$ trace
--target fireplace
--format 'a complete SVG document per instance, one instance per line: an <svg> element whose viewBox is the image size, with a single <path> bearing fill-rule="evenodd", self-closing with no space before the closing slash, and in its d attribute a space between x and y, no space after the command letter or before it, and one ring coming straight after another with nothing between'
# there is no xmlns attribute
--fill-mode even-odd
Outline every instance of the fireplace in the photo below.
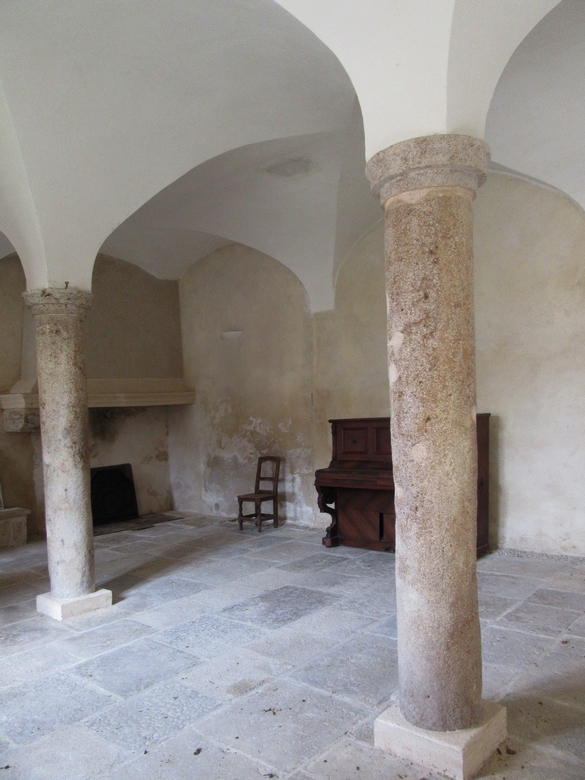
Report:
<svg viewBox="0 0 585 780"><path fill-rule="evenodd" d="M94 526L138 518L138 509L131 464L126 463L117 465L91 468L91 506Z"/></svg>

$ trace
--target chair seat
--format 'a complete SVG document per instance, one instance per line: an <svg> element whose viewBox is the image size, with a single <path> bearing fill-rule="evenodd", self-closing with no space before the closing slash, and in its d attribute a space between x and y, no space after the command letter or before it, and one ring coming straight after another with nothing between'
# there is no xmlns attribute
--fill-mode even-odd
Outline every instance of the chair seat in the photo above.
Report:
<svg viewBox="0 0 585 780"><path fill-rule="evenodd" d="M236 496L240 500L248 500L253 501L264 498L265 499L272 498L277 495L271 491L261 491L257 493L252 493L240 495Z"/></svg>

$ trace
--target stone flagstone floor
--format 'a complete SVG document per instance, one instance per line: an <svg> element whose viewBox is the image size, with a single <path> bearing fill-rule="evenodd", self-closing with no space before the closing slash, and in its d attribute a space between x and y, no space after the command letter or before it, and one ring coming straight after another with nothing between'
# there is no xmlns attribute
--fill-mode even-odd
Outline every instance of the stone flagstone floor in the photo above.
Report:
<svg viewBox="0 0 585 780"><path fill-rule="evenodd" d="M227 521L192 516L144 530L111 534L96 539L97 584L113 589L115 606L61 623L35 613L35 595L48 589L44 543L0 552L0 780L257 780L262 777L295 780L432 780L438 776L373 748L372 721L395 698L397 681L394 569L393 555L348 548L324 549L320 533L287 526L258 532L251 526L243 532ZM481 775L502 780L585 780L585 565L557 560L490 555L478 562L484 655L484 696L504 702L508 709L510 738Z"/></svg>

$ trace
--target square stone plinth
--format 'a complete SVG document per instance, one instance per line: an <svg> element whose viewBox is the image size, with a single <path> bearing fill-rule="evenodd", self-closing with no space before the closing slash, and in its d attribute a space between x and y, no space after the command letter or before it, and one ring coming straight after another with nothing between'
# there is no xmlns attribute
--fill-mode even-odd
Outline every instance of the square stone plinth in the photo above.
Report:
<svg viewBox="0 0 585 780"><path fill-rule="evenodd" d="M37 596L37 611L56 619L61 620L83 614L88 612L107 607L112 606L112 594L111 590L101 589L92 593L73 598L61 599L54 597L51 593L47 593Z"/></svg>
<svg viewBox="0 0 585 780"><path fill-rule="evenodd" d="M483 715L480 723L476 728L447 732L435 732L417 728L404 719L397 703L384 711L376 720L374 726L374 741L376 746L388 751L401 758L412 761L457 780L469 780L475 776L501 743L507 738L506 709L497 703L483 700Z"/></svg>
<svg viewBox="0 0 585 780"><path fill-rule="evenodd" d="M12 508L8 509L0 509L0 548L14 547L26 544L27 540L27 517L30 513L30 510L21 508Z"/></svg>

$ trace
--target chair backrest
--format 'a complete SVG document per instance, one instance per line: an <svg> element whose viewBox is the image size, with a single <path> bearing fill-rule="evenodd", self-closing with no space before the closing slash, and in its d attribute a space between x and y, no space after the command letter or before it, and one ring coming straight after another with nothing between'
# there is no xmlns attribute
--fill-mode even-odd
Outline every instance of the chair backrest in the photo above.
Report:
<svg viewBox="0 0 585 780"><path fill-rule="evenodd" d="M281 458L276 456L264 456L258 458L255 488L255 492L268 492L276 494L278 489L278 484L280 464ZM272 465L268 474L263 472L263 467L265 463L271 463ZM259 485L263 482L271 482L271 488L269 491Z"/></svg>

